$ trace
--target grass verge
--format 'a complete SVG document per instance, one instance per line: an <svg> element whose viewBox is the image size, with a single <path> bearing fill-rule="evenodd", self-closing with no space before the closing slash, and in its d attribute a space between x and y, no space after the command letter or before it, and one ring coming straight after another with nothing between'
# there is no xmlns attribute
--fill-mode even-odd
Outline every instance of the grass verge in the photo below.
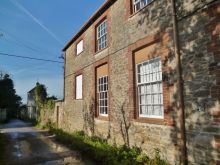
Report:
<svg viewBox="0 0 220 165"><path fill-rule="evenodd" d="M90 137L88 136L83 132L68 133L63 131L64 130L58 129L50 128L50 131L56 135L56 140L62 143L67 145L74 150L76 150L80 152L82 156L89 158L93 160L99 164L108 165L122 165L120 164L127 165L166 165L170 164L160 158L160 153L158 149L155 149L155 156L152 160L145 154L141 151L141 149L136 147L130 148L126 146L120 146L112 145L108 144L106 140L101 139L97 137Z"/></svg>

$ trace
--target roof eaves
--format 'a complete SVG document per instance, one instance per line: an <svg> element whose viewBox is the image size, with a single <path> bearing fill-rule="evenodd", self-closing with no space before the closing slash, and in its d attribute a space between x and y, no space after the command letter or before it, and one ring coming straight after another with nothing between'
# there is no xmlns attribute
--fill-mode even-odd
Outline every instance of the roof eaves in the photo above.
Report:
<svg viewBox="0 0 220 165"><path fill-rule="evenodd" d="M64 51L79 37L86 31L99 16L104 12L116 1L118 0L106 0L106 2L91 16L88 20L74 36L64 47L62 50L63 51Z"/></svg>
<svg viewBox="0 0 220 165"><path fill-rule="evenodd" d="M30 91L26 92L28 93L32 93L35 89L37 87L32 88Z"/></svg>

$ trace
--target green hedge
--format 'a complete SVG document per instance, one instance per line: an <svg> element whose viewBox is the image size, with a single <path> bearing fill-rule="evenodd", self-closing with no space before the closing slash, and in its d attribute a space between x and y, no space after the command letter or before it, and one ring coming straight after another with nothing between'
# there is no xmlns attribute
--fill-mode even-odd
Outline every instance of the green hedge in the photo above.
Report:
<svg viewBox="0 0 220 165"><path fill-rule="evenodd" d="M111 145L107 143L108 142L104 140L97 137L90 137L88 136L83 132L67 133L60 129L57 129L51 128L51 132L52 132L57 135L56 136L56 140L64 144L66 144L70 147L75 150L77 150L84 156L88 158L92 159L99 164L108 165L122 165L120 164L127 165L168 165L168 163L160 158L159 150L155 149L155 155L154 159L151 159L138 148L137 147L129 148L126 146L121 146Z"/></svg>

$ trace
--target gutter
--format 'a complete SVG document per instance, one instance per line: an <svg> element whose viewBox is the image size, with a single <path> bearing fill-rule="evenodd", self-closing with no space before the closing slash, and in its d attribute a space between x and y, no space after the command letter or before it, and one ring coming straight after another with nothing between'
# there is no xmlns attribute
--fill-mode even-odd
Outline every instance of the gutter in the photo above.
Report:
<svg viewBox="0 0 220 165"><path fill-rule="evenodd" d="M178 93L179 99L178 97L179 102L180 118L180 122L181 140L181 162L183 165L187 165L188 163L187 155L186 138L185 119L185 112L184 101L183 84L182 73L181 58L179 38L179 34L177 17L176 6L176 0L171 0L172 6L172 14L173 26L174 44L175 54L177 66L176 65L177 77Z"/></svg>

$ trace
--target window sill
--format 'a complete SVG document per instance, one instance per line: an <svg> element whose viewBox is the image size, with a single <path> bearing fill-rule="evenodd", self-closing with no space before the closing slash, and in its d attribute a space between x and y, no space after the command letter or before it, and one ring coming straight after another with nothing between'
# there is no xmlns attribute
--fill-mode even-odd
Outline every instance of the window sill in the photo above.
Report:
<svg viewBox="0 0 220 165"><path fill-rule="evenodd" d="M130 18L134 16L139 13L145 9L155 1L156 0L154 0L142 8L137 11L132 13L129 17Z"/></svg>
<svg viewBox="0 0 220 165"><path fill-rule="evenodd" d="M152 124L165 125L165 123L164 119L150 118L143 117L139 117L133 121L136 121L134 122L147 123Z"/></svg>
<svg viewBox="0 0 220 165"><path fill-rule="evenodd" d="M83 51L75 55L76 56L80 56L84 51L83 49Z"/></svg>
<svg viewBox="0 0 220 165"><path fill-rule="evenodd" d="M109 48L108 47L108 46L98 51L96 51L94 55L96 55Z"/></svg>
<svg viewBox="0 0 220 165"><path fill-rule="evenodd" d="M82 99L73 99L76 101L83 101L83 97Z"/></svg>
<svg viewBox="0 0 220 165"><path fill-rule="evenodd" d="M105 121L110 121L109 116L99 116L94 119Z"/></svg>

